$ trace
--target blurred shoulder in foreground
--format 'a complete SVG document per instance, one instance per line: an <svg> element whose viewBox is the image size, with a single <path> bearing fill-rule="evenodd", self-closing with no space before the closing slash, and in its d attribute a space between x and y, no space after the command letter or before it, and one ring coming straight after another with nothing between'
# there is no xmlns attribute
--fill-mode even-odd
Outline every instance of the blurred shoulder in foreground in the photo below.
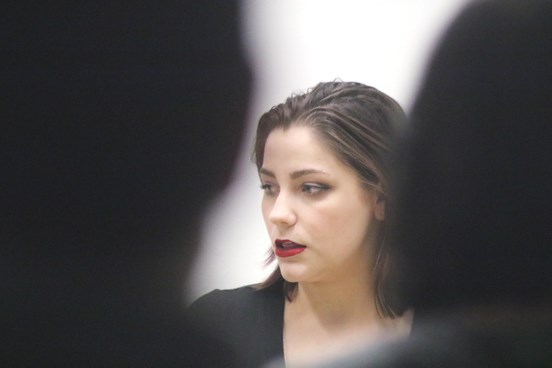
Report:
<svg viewBox="0 0 552 368"><path fill-rule="evenodd" d="M242 137L250 84L250 72L241 50L237 1L173 1L161 3L140 0L127 3L76 2L64 4L40 2L11 4L3 13L2 103L2 163L0 273L4 342L0 356L5 366L40 365L65 366L184 366L192 349L214 347L189 347L188 331L183 321L185 276L198 246L197 230L204 207L228 182Z"/></svg>

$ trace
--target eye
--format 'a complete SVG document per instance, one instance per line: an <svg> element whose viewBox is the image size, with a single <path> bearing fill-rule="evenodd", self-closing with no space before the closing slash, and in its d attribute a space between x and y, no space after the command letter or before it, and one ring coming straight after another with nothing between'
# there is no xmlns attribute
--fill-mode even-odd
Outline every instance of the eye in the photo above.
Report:
<svg viewBox="0 0 552 368"><path fill-rule="evenodd" d="M271 196L276 194L277 190L276 186L274 184L266 183L262 183L260 186L261 190L263 190L265 194Z"/></svg>
<svg viewBox="0 0 552 368"><path fill-rule="evenodd" d="M330 188L327 186L322 184L310 183L304 183L301 188L302 192L307 194L310 195L315 195L323 192L328 190Z"/></svg>

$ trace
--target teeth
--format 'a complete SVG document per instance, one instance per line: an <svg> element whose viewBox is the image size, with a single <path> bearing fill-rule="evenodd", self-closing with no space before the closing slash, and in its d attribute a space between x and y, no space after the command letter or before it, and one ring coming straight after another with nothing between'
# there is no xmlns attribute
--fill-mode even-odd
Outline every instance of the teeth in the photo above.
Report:
<svg viewBox="0 0 552 368"><path fill-rule="evenodd" d="M289 242L278 242L277 246L278 246L283 249L287 249L303 247L302 245L297 244L293 242L287 241Z"/></svg>

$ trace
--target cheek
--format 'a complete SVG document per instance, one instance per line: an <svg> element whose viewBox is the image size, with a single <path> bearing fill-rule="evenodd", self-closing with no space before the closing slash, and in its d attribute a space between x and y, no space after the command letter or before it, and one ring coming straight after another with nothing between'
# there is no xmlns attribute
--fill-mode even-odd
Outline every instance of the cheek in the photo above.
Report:
<svg viewBox="0 0 552 368"><path fill-rule="evenodd" d="M318 240L323 241L327 240L331 242L344 236L344 232L348 233L351 226L351 215L342 208L331 206L327 207L321 207L311 210L307 216L303 216L304 220L308 218L308 221L303 221L304 225L309 227L309 232Z"/></svg>
<svg viewBox="0 0 552 368"><path fill-rule="evenodd" d="M268 229L270 223L269 218L270 212L272 208L272 204L267 198L263 197L261 204L261 208L263 219Z"/></svg>
<svg viewBox="0 0 552 368"><path fill-rule="evenodd" d="M328 238L334 239L337 241L347 243L356 243L364 241L370 224L373 220L370 214L370 204L362 205L360 201L347 206L335 207L333 210L320 213L318 224L320 234L324 234Z"/></svg>

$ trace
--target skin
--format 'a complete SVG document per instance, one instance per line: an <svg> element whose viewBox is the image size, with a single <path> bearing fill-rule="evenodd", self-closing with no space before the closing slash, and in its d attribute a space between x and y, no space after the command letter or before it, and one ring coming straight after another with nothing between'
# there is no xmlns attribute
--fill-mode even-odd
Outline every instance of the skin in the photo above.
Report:
<svg viewBox="0 0 552 368"><path fill-rule="evenodd" d="M262 202L263 217L273 245L276 239L287 239L307 247L302 253L292 257L277 258L284 278L289 281L304 284L329 282L334 284L336 280L358 279L360 275L365 275L370 271L371 246L377 230L384 216L384 201L379 200L377 193L362 186L354 171L340 161L313 132L311 127L293 126L286 131L278 129L270 133L265 146L264 159L260 174L264 194Z"/></svg>
<svg viewBox="0 0 552 368"><path fill-rule="evenodd" d="M377 232L385 216L385 203L376 190L363 187L355 172L339 160L311 128L294 124L287 130L277 129L269 134L265 147L263 165L260 170L261 186L264 191L262 206L263 217L275 250L275 239L286 239L307 247L304 251L291 257L278 257L279 266L285 280L298 283L297 293L292 302L286 302L284 313L284 354L287 364L305 363L314 356L322 358L350 347L352 343L381 337L388 328L389 321L381 319L375 309L371 267L373 257L372 251Z"/></svg>

